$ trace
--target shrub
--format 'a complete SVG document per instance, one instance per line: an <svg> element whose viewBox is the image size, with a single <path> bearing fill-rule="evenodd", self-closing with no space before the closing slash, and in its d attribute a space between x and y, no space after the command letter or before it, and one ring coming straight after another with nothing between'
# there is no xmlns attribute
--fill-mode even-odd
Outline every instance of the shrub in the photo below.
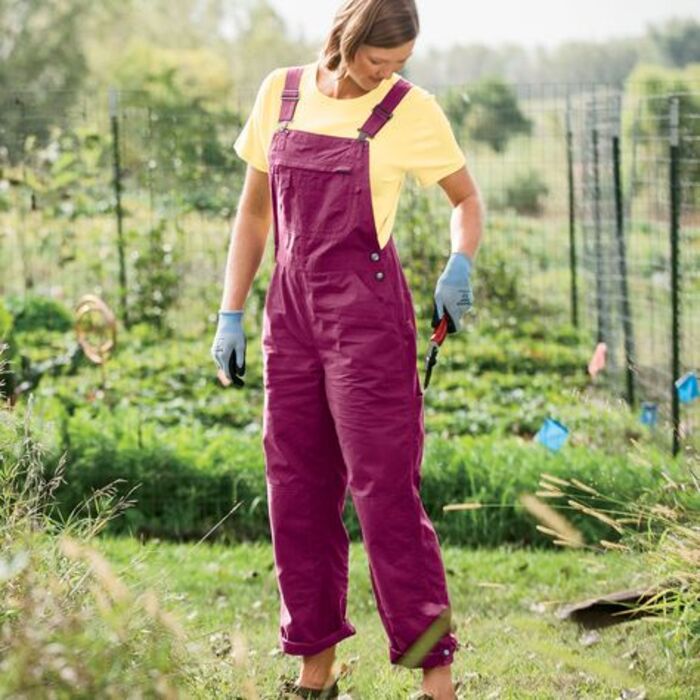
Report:
<svg viewBox="0 0 700 700"><path fill-rule="evenodd" d="M518 214L531 215L539 215L542 210L542 198L548 194L549 189L539 173L535 169L515 174L509 183L505 186L503 206L515 210Z"/></svg>
<svg viewBox="0 0 700 700"><path fill-rule="evenodd" d="M14 317L14 327L15 331L49 330L63 332L70 330L73 325L73 317L71 311L61 302L55 299L43 296L30 294L23 297L12 295L6 298L7 307Z"/></svg>

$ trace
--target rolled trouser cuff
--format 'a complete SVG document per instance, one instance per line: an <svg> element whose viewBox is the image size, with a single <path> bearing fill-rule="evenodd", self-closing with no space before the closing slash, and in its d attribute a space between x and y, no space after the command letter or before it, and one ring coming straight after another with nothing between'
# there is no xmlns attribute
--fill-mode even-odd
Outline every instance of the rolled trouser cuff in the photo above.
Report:
<svg viewBox="0 0 700 700"><path fill-rule="evenodd" d="M409 668L428 668L447 665L453 663L455 650L459 647L459 643L456 637L452 632L447 632L421 659L416 659L412 653L406 651L402 652L390 646L390 663L402 666Z"/></svg>
<svg viewBox="0 0 700 700"><path fill-rule="evenodd" d="M348 637L355 635L356 631L355 627L349 622L345 621L339 629L319 640L312 642L296 642L286 639L280 635L279 640L281 648L287 654L308 656L316 654Z"/></svg>

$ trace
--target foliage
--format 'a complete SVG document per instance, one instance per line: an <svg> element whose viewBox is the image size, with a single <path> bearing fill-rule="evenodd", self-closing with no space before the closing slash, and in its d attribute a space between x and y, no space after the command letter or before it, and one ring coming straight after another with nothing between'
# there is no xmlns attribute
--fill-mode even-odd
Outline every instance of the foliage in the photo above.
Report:
<svg viewBox="0 0 700 700"><path fill-rule="evenodd" d="M69 331L73 325L73 320L71 312L61 301L41 295L29 294L24 296L9 295L5 298L6 304L14 319L14 329L21 332L45 330L62 332Z"/></svg>
<svg viewBox="0 0 700 700"><path fill-rule="evenodd" d="M451 86L442 92L440 102L455 134L461 133L465 120L470 108L470 99L469 92L463 88L458 86Z"/></svg>
<svg viewBox="0 0 700 700"><path fill-rule="evenodd" d="M485 308L498 308L500 314L522 310L525 291L522 287L519 275L515 267L510 264L505 252L498 249L491 249L487 247L479 254L478 287L478 294L475 289L475 296ZM532 307L529 307L528 316L532 313Z"/></svg>
<svg viewBox="0 0 700 700"><path fill-rule="evenodd" d="M501 153L506 149L509 140L520 134L529 135L532 129L532 123L520 110L515 91L498 77L485 78L474 85L468 93L469 107L465 120L468 136L472 141L487 144L494 152Z"/></svg>
<svg viewBox="0 0 700 700"><path fill-rule="evenodd" d="M42 444L36 440L30 405L23 424L8 409L0 408L0 548L0 695L7 697L39 698L50 688L52 697L173 697L176 689L185 687L187 663L184 633L178 621L163 607L152 589L137 591L127 586L90 543L108 522L129 506L128 500L117 498L111 484L95 492L62 522L53 518L55 491L63 478L64 460L47 478Z"/></svg>
<svg viewBox="0 0 700 700"><path fill-rule="evenodd" d="M0 298L0 357L3 361L0 364L0 399L13 394L15 387L15 377L13 363L17 354L17 345L14 334L14 317L8 308L4 299Z"/></svg>
<svg viewBox="0 0 700 700"><path fill-rule="evenodd" d="M628 409L599 401L585 369L589 352L586 334L568 325L551 322L554 310L540 308L528 295L517 268L511 266L500 249L486 249L475 280L484 309L467 321L464 332L451 340L425 398L426 444L423 476L426 504L442 534L463 543L529 542L546 545L513 505L497 513L488 508L476 516L480 528L455 527L455 514L441 513L441 506L457 498L483 498L492 503L512 503L517 488L534 488L542 461L550 458L553 473L562 473L573 464L577 474L620 474L615 493L653 483L654 476L636 481L638 469L626 459L627 440L644 440L643 430ZM208 353L209 334L200 332L190 339L171 340L145 319L120 335L120 345L107 370L107 385L94 389L99 377L94 369L45 378L41 390L45 434L51 437L53 456L67 450L71 457L69 484L60 492L64 508L72 508L85 494L120 477L138 488L136 504L120 522L112 525L116 530L186 539L199 538L221 520L216 536L234 540L268 537L263 456L259 438L262 425L261 357L253 325L249 327L248 384L242 391L224 391L216 382ZM441 254L434 240L431 203L425 198L416 200L420 214L402 220L402 257L410 261L413 250L434 251L436 265ZM572 430L571 440L559 462L531 439L549 414L560 417ZM429 276L426 269L408 262L407 271L421 285ZM349 507L346 520L354 537L360 535L353 508ZM421 289L415 299L421 307L429 297ZM34 344L28 332L20 337L27 349ZM61 345L44 336L42 348ZM237 500L242 506L229 518L228 513ZM516 455L517 470L505 453ZM158 270L157 260L143 268ZM625 475L635 475L631 482L624 481Z"/></svg>
<svg viewBox="0 0 700 700"><path fill-rule="evenodd" d="M32 194L32 210L40 210L46 221L65 223L66 230L80 216L92 216L109 210L110 202L105 198L110 189L109 176L111 165L110 140L103 134L88 126L74 125L63 127L52 125L43 139L35 132L28 134L24 143L22 165L9 168L7 173L15 187Z"/></svg>
<svg viewBox="0 0 700 700"><path fill-rule="evenodd" d="M432 295L434 290L430 285L434 285L440 270L446 262L447 257L444 244L437 232L448 228L448 224L444 221L444 212L441 212L432 199L422 194L414 182L410 182L406 189L406 200L397 210L395 227L397 231L396 240L408 283L414 294L417 305L417 315L424 318L432 314Z"/></svg>
<svg viewBox="0 0 700 700"><path fill-rule="evenodd" d="M193 52L183 54L181 49L161 49L135 44L123 57L116 80L129 86L118 94L119 121L124 125L129 114L143 125L139 137L130 136L122 155L124 172L131 175L128 185L151 192L168 193L163 202L185 212L192 211L228 212L233 196L231 176L242 174L244 166L231 147L228 139L242 124L240 115L226 106L225 96L227 85L204 85L205 76L225 74L220 58Z"/></svg>
<svg viewBox="0 0 700 700"><path fill-rule="evenodd" d="M76 91L85 81L87 65L82 41L81 26L92 4L84 0L0 0L0 40L4 49L0 66L0 111L2 115L3 155L13 164L24 158L24 145L29 122L33 133L42 140L47 136L57 114L65 113L76 99Z"/></svg>
<svg viewBox="0 0 700 700"><path fill-rule="evenodd" d="M694 19L671 18L662 24L649 27L648 34L663 58L671 65L677 67L683 67L693 63L700 63L700 22Z"/></svg>
<svg viewBox="0 0 700 700"><path fill-rule="evenodd" d="M615 541L603 537L597 545L586 544L590 549L601 551L612 549L638 554L656 579L648 584L655 594L642 608L645 612L664 618L673 624L672 633L664 635L665 643L673 641L673 648L681 650L686 666L696 665L700 647L700 536L700 476L697 471L700 460L692 455L680 465L666 465L656 479L663 486L644 493L642 497L620 496L590 476L570 474L565 479L548 476L539 484L546 491L549 502L555 507L586 516L590 522L606 524ZM646 455L637 446L632 455L633 460L644 470L651 466ZM560 540L559 545L575 547L575 543L555 529L548 532L549 536Z"/></svg>
<svg viewBox="0 0 700 700"><path fill-rule="evenodd" d="M275 687L284 657L277 661L277 627L268 623L280 606L272 576L274 565L270 544L251 544L236 548L176 548L155 540L145 547L134 539L97 541L107 522L129 512L130 502L117 496L114 486L99 490L67 519L55 518L56 488L64 476L60 468L47 480L42 448L33 436L41 427L26 419L24 426L8 412L0 412L0 487L4 496L0 532L3 553L0 581L0 644L0 693L9 697L41 697L34 689L50 687L61 697L177 697L180 691L190 697L228 696L240 689ZM698 612L682 602L667 612L675 635L664 637L649 627L635 626L616 636L614 628L593 647L581 648L577 631L542 614L554 603L586 594L592 585L626 585L639 574L639 565L620 551L625 545L612 542L600 556L510 549L452 549L448 532L442 543L461 647L455 668L461 686L478 693L509 686L511 675L519 690L551 688L568 693L617 691L642 682L653 692L663 682L671 689L691 688L694 645L686 630ZM361 623L362 637L348 639L348 649L360 663L344 667L344 685L368 695L403 696L411 678L377 674L373 654L385 641L373 602L364 553L356 544L351 555L351 619ZM498 512L507 513L510 500L491 506L485 500L480 510L449 513L455 529L500 527ZM498 455L502 469L490 478L494 483L510 473L512 493L517 494L521 457L504 446ZM673 537L667 537L668 550L655 552L657 564L674 573L689 552ZM597 492L606 493L618 486L619 472L582 465ZM496 644L509 658L495 667L493 619L501 620L507 635ZM441 441L439 469L448 468L455 453ZM590 537L607 537L608 525L591 518ZM546 486L553 491L551 468L558 457L543 465L530 462L528 468L548 471ZM155 592L163 585L177 609L166 609ZM665 481L680 498L678 475L665 470ZM648 493L650 509L667 519L670 511L654 507L662 500ZM658 663L657 647L664 646L669 666ZM580 469L568 463L571 486ZM656 468L641 461L636 466L653 474ZM461 476L466 483L474 476L462 467ZM697 564L691 562L690 576L696 579ZM696 537L680 529L678 535ZM479 469L482 480L489 470ZM469 674L460 673L468 662ZM645 497L636 502L645 508Z"/></svg>
<svg viewBox="0 0 700 700"><path fill-rule="evenodd" d="M181 278L178 270L182 260L182 254L169 243L164 240L164 234L168 221L164 218L147 232L145 241L140 250L136 248L131 253L134 271L134 281L129 286L128 302L130 321L134 323L150 323L159 331L166 329L166 313L177 301ZM132 239L138 234L131 230L130 235Z"/></svg>
<svg viewBox="0 0 700 700"><path fill-rule="evenodd" d="M118 521L110 525L110 531L184 539L199 539L220 521L215 537L234 541L269 538L263 459L258 429L230 431L209 429L180 418L166 429L142 417L141 411L127 405L110 408L97 404L91 407L74 407L69 414L51 416L62 437L56 435L47 465L56 464L59 453L68 452L67 483L57 491L61 512L72 510L85 495L119 479L136 488L133 507ZM549 540L537 533L527 515L517 507L516 496L521 490L535 490L541 469L545 468L553 474L591 479L607 492L623 498L639 498L647 491L652 495L659 480L658 456L644 469L619 452L606 454L601 445L583 444L553 456L535 442L493 431L473 437L456 433L450 440L443 439L438 424L428 434L422 471L422 498L440 534L454 544L489 546L505 542L547 545ZM461 500L481 501L485 508L465 514L441 512L444 505ZM353 538L361 536L356 515L349 496L345 520ZM538 428L545 405L537 406L530 430ZM444 407L444 415L458 420L460 411ZM588 532L601 536L608 531L592 524ZM522 397L515 394L509 400L523 405ZM241 504L234 514L226 518L235 503ZM586 426L574 424L579 433Z"/></svg>
<svg viewBox="0 0 700 700"><path fill-rule="evenodd" d="M623 127L629 139L633 139L646 155L639 159L639 170L636 175L636 184L650 178L645 170L651 167L650 162L656 157L666 157L670 135L670 121L671 99L675 97L678 103L679 135L679 175L681 181L696 182L700 179L700 121L696 116L700 110L700 96L697 91L697 86L700 81L700 63L693 63L682 69L662 67L644 64L640 65L631 73L625 85L626 99L634 100L638 105L637 110L628 113ZM690 187L683 190L683 205L691 207L700 204L700 193L697 187ZM662 152L656 152L656 148L664 148Z"/></svg>
<svg viewBox="0 0 700 700"><path fill-rule="evenodd" d="M533 168L514 174L505 185L503 195L503 201L496 203L498 207L510 208L519 214L528 215L539 215L543 209L542 198L549 194L549 189L539 172Z"/></svg>
<svg viewBox="0 0 700 700"><path fill-rule="evenodd" d="M77 409L61 419L62 447L69 454L68 481L57 492L61 511L71 510L88 493L118 479L136 487L133 505L120 521L110 524L111 531L179 539L199 539L221 520L216 536L234 540L269 536L265 499L264 471L258 441L241 437L236 439L235 449L231 449L231 437L222 431L205 430L196 424L178 423L165 431L153 422L144 421L139 411L125 406L112 409L96 406ZM243 504L233 519L225 520L236 502ZM56 463L55 451L48 464Z"/></svg>
<svg viewBox="0 0 700 700"><path fill-rule="evenodd" d="M228 99L232 86L225 58L207 49L185 49L181 46L155 46L134 37L120 55L120 60L114 67L113 81L120 89L118 93L118 111L120 124L127 129L123 136L122 166L128 178L128 186L160 193L162 204L175 206L179 211L228 211L233 194L230 176L243 173L243 165L229 146L229 135L242 126L241 116L228 107ZM142 127L137 138L128 130L128 119L137 119Z"/></svg>
<svg viewBox="0 0 700 700"><path fill-rule="evenodd" d="M127 97L131 91L146 91L155 105L183 108L184 103L207 112L217 112L233 88L226 57L206 46L191 48L158 45L141 37L132 37L115 64L110 84L125 89Z"/></svg>

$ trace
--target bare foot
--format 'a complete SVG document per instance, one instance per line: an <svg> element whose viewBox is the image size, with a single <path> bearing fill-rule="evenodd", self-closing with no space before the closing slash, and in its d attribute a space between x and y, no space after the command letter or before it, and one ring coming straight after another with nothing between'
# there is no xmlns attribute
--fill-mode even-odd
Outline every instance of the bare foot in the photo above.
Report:
<svg viewBox="0 0 700 700"><path fill-rule="evenodd" d="M451 676L451 664L423 669L423 681L421 686L423 691L432 695L435 700L456 700L456 696Z"/></svg>
<svg viewBox="0 0 700 700"><path fill-rule="evenodd" d="M332 686L336 679L332 671L333 665L335 658L336 645L331 646L314 655L304 656L301 668L297 680L297 684L306 687L319 689Z"/></svg>

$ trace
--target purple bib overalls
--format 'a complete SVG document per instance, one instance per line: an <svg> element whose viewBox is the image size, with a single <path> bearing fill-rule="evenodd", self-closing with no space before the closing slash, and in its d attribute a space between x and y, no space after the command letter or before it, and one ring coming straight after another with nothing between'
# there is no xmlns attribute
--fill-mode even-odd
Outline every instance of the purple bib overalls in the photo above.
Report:
<svg viewBox="0 0 700 700"><path fill-rule="evenodd" d="M273 134L268 156L274 227L275 263L265 301L262 336L264 396L263 441L270 525L280 600L280 646L288 654L313 655L357 632L346 616L349 538L341 517L348 488L359 518L375 600L389 640L389 662L426 668L451 663L458 641L448 630L417 664L400 658L437 618L450 617L450 604L438 537L421 501L419 490L424 434L423 398L417 369L415 316L410 293L392 237L383 249L379 245L371 200L368 137L375 137L412 84L400 78L362 126L356 139L288 129L298 100L302 67L288 69L279 117L282 127Z"/></svg>

